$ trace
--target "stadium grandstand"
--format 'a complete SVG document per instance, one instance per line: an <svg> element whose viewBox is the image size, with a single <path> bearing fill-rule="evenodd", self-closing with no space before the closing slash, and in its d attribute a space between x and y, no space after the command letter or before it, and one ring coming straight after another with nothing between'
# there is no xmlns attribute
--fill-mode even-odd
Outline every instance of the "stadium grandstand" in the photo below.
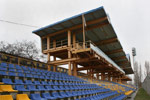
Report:
<svg viewBox="0 0 150 100"><path fill-rule="evenodd" d="M0 100L125 100L129 96L136 91L135 87L128 84L127 85L127 81L132 81L132 79L126 75L134 74L131 65L130 60L130 56L126 55L121 45L106 13L103 7L100 7L89 11L69 18L47 26L34 31L32 32L37 35L41 38L42 52L47 55L47 63L42 62L2 52L0 52ZM60 65L66 65L69 68L64 68Z"/></svg>

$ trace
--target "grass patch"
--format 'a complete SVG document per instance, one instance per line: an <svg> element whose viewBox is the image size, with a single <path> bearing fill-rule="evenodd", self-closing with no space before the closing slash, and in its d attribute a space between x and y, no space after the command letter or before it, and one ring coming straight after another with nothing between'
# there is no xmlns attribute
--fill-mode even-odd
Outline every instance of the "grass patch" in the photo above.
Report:
<svg viewBox="0 0 150 100"><path fill-rule="evenodd" d="M148 95L146 91L142 88L141 87L138 91L134 100L150 100L150 95Z"/></svg>

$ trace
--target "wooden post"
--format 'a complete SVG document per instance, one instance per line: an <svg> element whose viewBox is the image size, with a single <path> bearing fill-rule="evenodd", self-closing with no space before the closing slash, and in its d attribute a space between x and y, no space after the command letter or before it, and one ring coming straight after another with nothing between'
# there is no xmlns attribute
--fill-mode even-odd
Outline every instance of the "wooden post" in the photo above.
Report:
<svg viewBox="0 0 150 100"><path fill-rule="evenodd" d="M18 58L18 65L20 65L20 58Z"/></svg>
<svg viewBox="0 0 150 100"><path fill-rule="evenodd" d="M47 58L47 62L50 62L50 53L48 53ZM50 67L51 67L48 63L48 71L50 71Z"/></svg>
<svg viewBox="0 0 150 100"><path fill-rule="evenodd" d="M96 74L97 80L99 80L99 73Z"/></svg>
<svg viewBox="0 0 150 100"><path fill-rule="evenodd" d="M76 76L77 76L77 64L75 63L73 63L73 75Z"/></svg>
<svg viewBox="0 0 150 100"><path fill-rule="evenodd" d="M111 73L108 73L108 81L111 81Z"/></svg>
<svg viewBox="0 0 150 100"><path fill-rule="evenodd" d="M50 49L50 37L47 37L47 50Z"/></svg>
<svg viewBox="0 0 150 100"><path fill-rule="evenodd" d="M51 49L50 48L50 37L47 37L47 50ZM50 53L48 51L47 56L47 62L50 62ZM50 65L48 63L48 71L50 71Z"/></svg>
<svg viewBox="0 0 150 100"><path fill-rule="evenodd" d="M73 48L76 48L76 35L77 34L73 33Z"/></svg>
<svg viewBox="0 0 150 100"><path fill-rule="evenodd" d="M71 50L70 52L71 46L71 32L72 31L68 30L68 47L70 47L70 49L68 51L68 58L71 58ZM68 74L71 75L72 75L71 66L71 62L69 60L68 65Z"/></svg>
<svg viewBox="0 0 150 100"><path fill-rule="evenodd" d="M104 72L102 73L101 74L101 80L105 80L105 72Z"/></svg>
<svg viewBox="0 0 150 100"><path fill-rule="evenodd" d="M84 15L82 15L82 19L83 29L83 47L85 50L85 20Z"/></svg>
<svg viewBox="0 0 150 100"><path fill-rule="evenodd" d="M56 65L54 65L53 71L56 72ZM56 56L53 56L54 61L56 61Z"/></svg>
<svg viewBox="0 0 150 100"><path fill-rule="evenodd" d="M56 40L53 40L53 48L56 48Z"/></svg>

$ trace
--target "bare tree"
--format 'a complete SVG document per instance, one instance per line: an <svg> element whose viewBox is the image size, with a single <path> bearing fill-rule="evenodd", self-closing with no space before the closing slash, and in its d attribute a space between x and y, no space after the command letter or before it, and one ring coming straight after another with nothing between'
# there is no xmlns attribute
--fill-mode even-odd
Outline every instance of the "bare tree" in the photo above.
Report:
<svg viewBox="0 0 150 100"><path fill-rule="evenodd" d="M43 55L37 47L35 41L30 41L24 40L20 42L18 41L17 41L11 44L3 41L0 42L1 43L0 47L0 51L1 51L11 54L18 56L19 56L32 59L40 61L44 61L45 63L45 57L46 59L45 55Z"/></svg>
<svg viewBox="0 0 150 100"><path fill-rule="evenodd" d="M142 76L143 72L141 67L142 66L137 63L139 62L135 62L134 65L134 81L136 86L141 87L142 81Z"/></svg>
<svg viewBox="0 0 150 100"><path fill-rule="evenodd" d="M145 74L144 72L145 76L149 75L147 74L150 73L150 66L148 61L145 61Z"/></svg>

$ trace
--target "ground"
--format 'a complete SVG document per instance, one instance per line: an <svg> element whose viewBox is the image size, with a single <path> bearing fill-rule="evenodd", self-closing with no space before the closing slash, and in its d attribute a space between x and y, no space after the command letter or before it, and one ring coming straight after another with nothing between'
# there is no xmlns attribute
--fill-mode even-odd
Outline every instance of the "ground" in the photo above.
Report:
<svg viewBox="0 0 150 100"><path fill-rule="evenodd" d="M150 100L150 94L149 96L143 88L140 88L138 91L134 100Z"/></svg>

